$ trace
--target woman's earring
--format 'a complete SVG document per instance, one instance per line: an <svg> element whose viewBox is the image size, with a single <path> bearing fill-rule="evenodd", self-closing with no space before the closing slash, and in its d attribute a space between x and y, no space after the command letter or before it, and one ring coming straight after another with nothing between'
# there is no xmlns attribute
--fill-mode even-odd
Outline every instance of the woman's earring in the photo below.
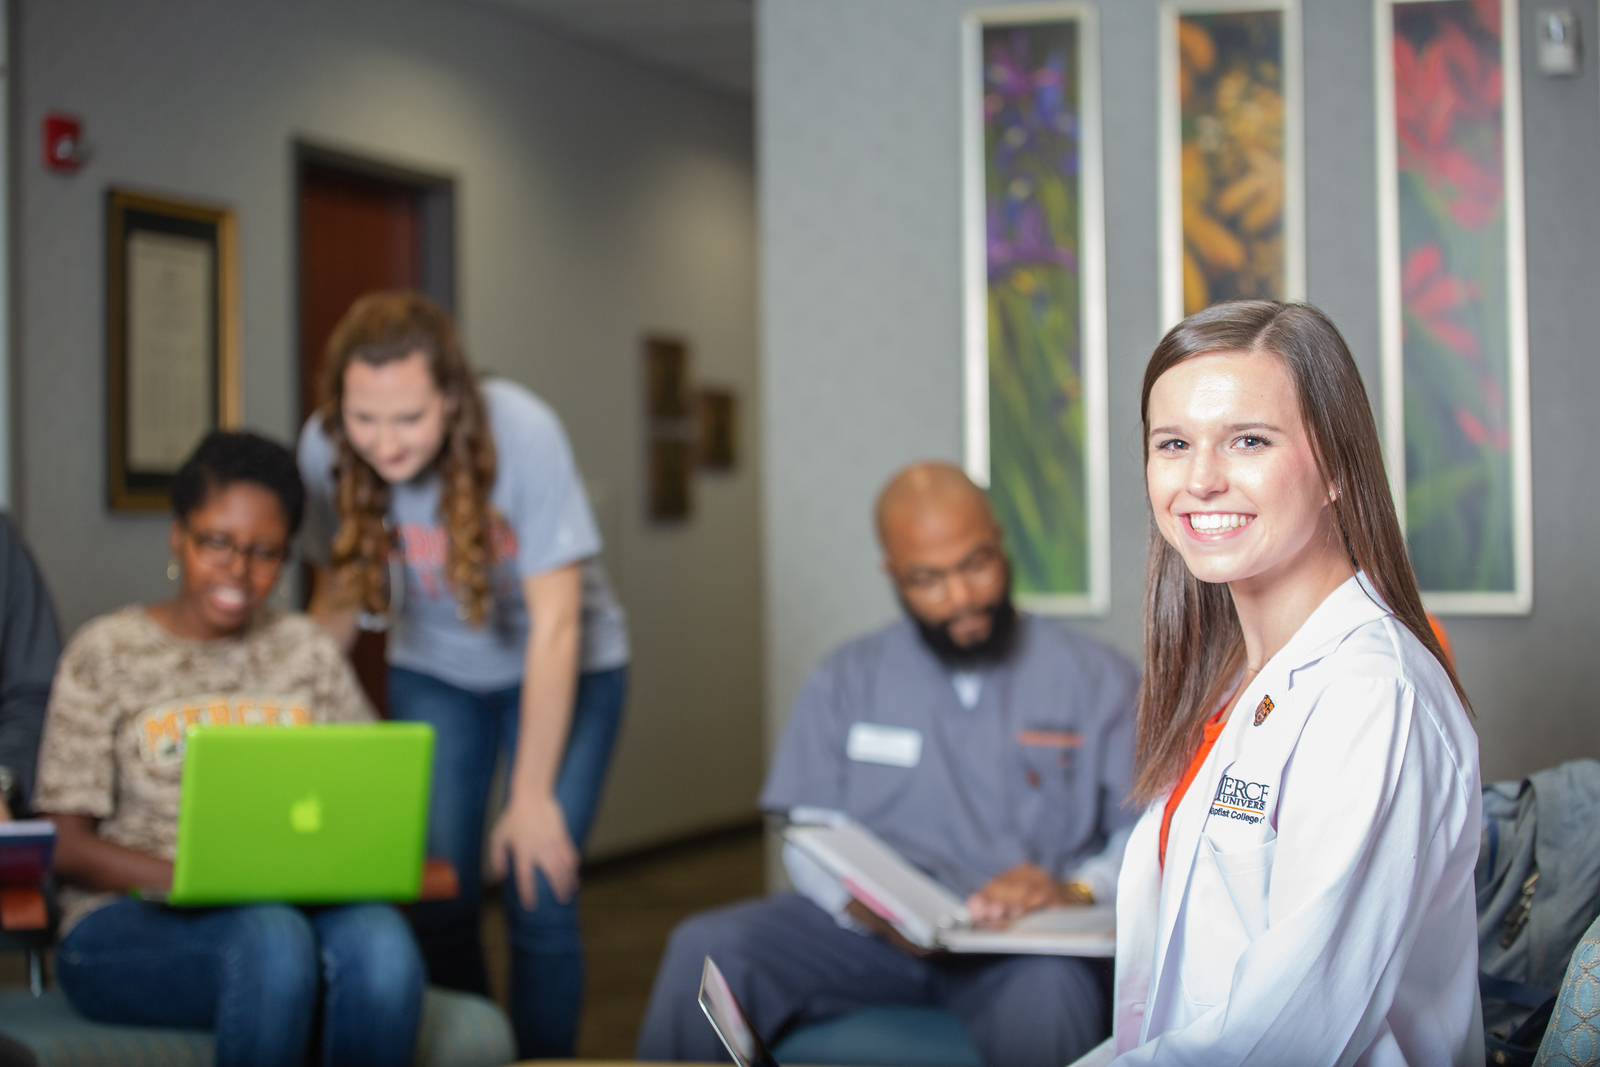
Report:
<svg viewBox="0 0 1600 1067"><path fill-rule="evenodd" d="M179 566L175 558L170 560L166 570L166 575L169 580L174 581L178 579L180 571Z"/></svg>
<svg viewBox="0 0 1600 1067"><path fill-rule="evenodd" d="M1338 498L1338 492L1336 488L1330 488L1328 495L1330 502L1336 501Z"/></svg>

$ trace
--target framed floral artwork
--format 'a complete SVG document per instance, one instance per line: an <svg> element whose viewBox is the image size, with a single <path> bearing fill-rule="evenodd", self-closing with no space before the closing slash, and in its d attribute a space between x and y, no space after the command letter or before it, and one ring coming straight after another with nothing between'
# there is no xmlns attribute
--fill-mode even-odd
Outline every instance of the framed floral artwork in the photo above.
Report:
<svg viewBox="0 0 1600 1067"><path fill-rule="evenodd" d="M1031 610L1063 614L1100 614L1109 608L1108 454L1104 232L1097 27L1092 5L1055 3L978 10L967 15L964 27L963 110L965 453L967 471L988 490L997 517L1005 529L1016 597Z"/></svg>
<svg viewBox="0 0 1600 1067"><path fill-rule="evenodd" d="M1297 0L1177 0L1161 7L1160 74L1161 313L1163 330L1212 303L1237 298L1303 299L1306 292L1300 15Z"/></svg>
<svg viewBox="0 0 1600 1067"><path fill-rule="evenodd" d="M1517 5L1508 0L1376 0L1381 313L1385 447L1392 485L1418 580L1430 611L1459 614L1521 614L1532 609L1531 476L1522 146Z"/></svg>

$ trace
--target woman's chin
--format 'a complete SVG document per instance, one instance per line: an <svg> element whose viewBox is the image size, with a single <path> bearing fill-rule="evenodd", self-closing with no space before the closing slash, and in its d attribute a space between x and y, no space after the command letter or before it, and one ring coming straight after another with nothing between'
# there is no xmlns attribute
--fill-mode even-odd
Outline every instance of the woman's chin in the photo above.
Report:
<svg viewBox="0 0 1600 1067"><path fill-rule="evenodd" d="M223 605L215 603L208 598L202 605L198 613L209 629L221 634L231 634L245 627L254 611L255 605L248 604L232 605Z"/></svg>
<svg viewBox="0 0 1600 1067"><path fill-rule="evenodd" d="M404 484L410 482L420 474L427 463L408 457L393 463L376 464L369 460L374 470L385 483L392 484Z"/></svg>
<svg viewBox="0 0 1600 1067"><path fill-rule="evenodd" d="M1247 564L1237 560L1204 553L1180 553L1191 575L1200 582L1211 584L1227 584L1248 579L1255 572Z"/></svg>

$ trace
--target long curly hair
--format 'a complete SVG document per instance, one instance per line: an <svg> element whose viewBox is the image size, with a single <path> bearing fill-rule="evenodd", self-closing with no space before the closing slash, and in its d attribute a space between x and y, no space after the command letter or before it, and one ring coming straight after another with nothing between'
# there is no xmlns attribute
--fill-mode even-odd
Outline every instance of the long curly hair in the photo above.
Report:
<svg viewBox="0 0 1600 1067"><path fill-rule="evenodd" d="M1302 421L1321 477L1339 488L1329 507L1352 567L1364 572L1375 591L1396 617L1438 661L1470 714L1470 700L1427 619L1389 489L1376 427L1362 379L1345 342L1333 323L1314 306L1242 299L1218 304L1192 315L1171 329L1154 350L1144 375L1141 400L1145 460L1148 465L1150 394L1159 377L1184 360L1210 352L1236 351L1271 354L1283 362L1295 384ZM1246 664L1244 641L1228 585L1201 582L1191 574L1178 551L1163 538L1151 511L1143 628L1146 663L1137 710L1135 800L1145 804L1165 794L1178 780L1200 744L1204 726Z"/></svg>
<svg viewBox="0 0 1600 1067"><path fill-rule="evenodd" d="M447 534L446 577L472 626L483 625L492 607L490 531L495 516L488 499L496 476L496 454L483 399L448 312L417 292L372 292L355 301L333 330L326 348L318 416L335 453L333 475L339 526L329 555L338 590L351 602L373 613L383 613L388 605L387 561L396 544L393 532L385 526L390 487L351 445L344 428L343 405L346 371L354 360L376 367L422 352L434 383L447 402L443 445L435 464L440 481L439 516Z"/></svg>

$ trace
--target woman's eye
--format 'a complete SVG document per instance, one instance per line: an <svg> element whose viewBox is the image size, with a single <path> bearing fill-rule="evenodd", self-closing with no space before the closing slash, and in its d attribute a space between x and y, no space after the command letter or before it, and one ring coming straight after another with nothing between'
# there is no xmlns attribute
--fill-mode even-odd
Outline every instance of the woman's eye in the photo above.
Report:
<svg viewBox="0 0 1600 1067"><path fill-rule="evenodd" d="M1170 439L1159 442L1156 446L1156 450L1172 453L1179 452L1187 447L1187 443L1180 439Z"/></svg>
<svg viewBox="0 0 1600 1067"><path fill-rule="evenodd" d="M1255 450L1266 447L1269 443L1266 438L1253 435L1247 435L1238 439L1238 443L1244 448L1248 450Z"/></svg>

